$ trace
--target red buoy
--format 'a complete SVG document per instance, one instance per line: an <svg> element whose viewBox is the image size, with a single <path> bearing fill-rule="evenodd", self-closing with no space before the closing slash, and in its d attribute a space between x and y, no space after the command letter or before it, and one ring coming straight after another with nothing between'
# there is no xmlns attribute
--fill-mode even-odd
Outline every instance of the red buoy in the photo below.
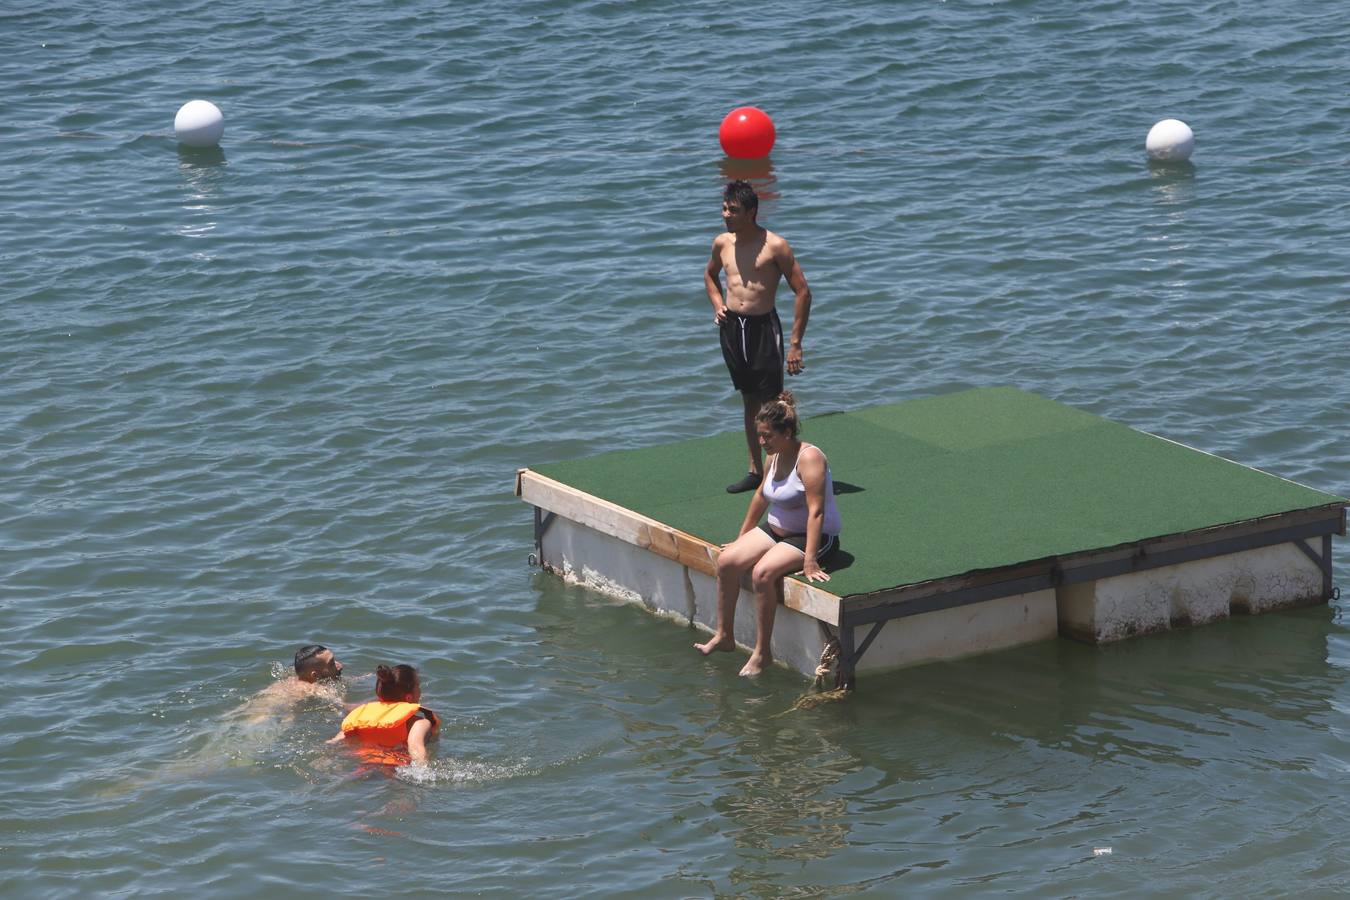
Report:
<svg viewBox="0 0 1350 900"><path fill-rule="evenodd" d="M761 110L752 106L744 106L732 110L722 121L719 131L719 142L728 156L746 159L756 159L768 156L775 142L775 129L771 118Z"/></svg>

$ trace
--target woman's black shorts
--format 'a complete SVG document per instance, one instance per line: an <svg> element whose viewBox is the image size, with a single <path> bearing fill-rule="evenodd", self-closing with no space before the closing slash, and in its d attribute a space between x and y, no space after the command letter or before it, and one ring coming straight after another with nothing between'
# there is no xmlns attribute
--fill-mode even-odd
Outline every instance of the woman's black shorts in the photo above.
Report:
<svg viewBox="0 0 1350 900"><path fill-rule="evenodd" d="M806 538L806 533L780 534L775 533L767 523L760 523L759 528L777 542L789 544L805 554ZM821 534L821 545L818 549L816 555L817 562L822 562L839 547L838 535Z"/></svg>

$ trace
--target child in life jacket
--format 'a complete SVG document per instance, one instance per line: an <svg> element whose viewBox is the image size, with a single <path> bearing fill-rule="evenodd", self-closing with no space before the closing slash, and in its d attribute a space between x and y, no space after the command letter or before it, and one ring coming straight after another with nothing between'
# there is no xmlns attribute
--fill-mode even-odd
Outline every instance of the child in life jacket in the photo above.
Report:
<svg viewBox="0 0 1350 900"><path fill-rule="evenodd" d="M416 669L408 665L387 666L381 665L376 668L376 692L378 699L361 705L351 710L342 722L341 729L328 743L347 743L365 762L387 765L405 765L410 762L425 763L427 756L426 742L437 736L440 721L432 711L420 705L420 683Z"/></svg>

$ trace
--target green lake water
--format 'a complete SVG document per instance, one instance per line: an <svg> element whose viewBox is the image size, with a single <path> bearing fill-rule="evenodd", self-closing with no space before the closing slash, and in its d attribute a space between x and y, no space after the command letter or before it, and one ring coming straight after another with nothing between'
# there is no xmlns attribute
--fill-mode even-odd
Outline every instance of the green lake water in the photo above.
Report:
<svg viewBox="0 0 1350 900"><path fill-rule="evenodd" d="M699 659L686 630L532 570L531 512L510 493L516 468L713 434L739 427L701 280L727 176L750 176L762 190L761 221L791 240L816 297L796 392L806 415L1005 383L1344 497L1350 481L1350 336L1348 19L1338 3L773 2L743 9L714 3L359 3L294 9L244 0L181 4L45 4L16 0L0 17L0 623L6 695L0 741L0 879L8 896L430 894L500 897L1313 895L1344 891L1349 868L1350 640L1342 602L1096 648L1060 641L873 678L849 701L790 712L806 685L783 670L747 683L735 658ZM322 746L341 714L323 699L255 723L238 708L283 675L296 646L325 642L348 666L347 701L366 699L376 663L413 662L445 730L427 771L356 775L351 760ZM767 163L734 164L717 147L717 123L745 102L773 115L779 139ZM216 102L227 119L220 153L180 152L171 131L175 111L196 96ZM1196 130L1193 166L1150 167L1142 146L1151 124L1175 115ZM707 461L719 484L740 475L740 456Z"/></svg>

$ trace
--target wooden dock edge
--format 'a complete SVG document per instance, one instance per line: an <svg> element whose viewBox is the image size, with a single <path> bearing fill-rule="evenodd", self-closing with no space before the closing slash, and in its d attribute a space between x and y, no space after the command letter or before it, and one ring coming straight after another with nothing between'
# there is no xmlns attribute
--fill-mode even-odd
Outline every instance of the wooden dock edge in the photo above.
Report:
<svg viewBox="0 0 1350 900"><path fill-rule="evenodd" d="M720 547L623 507L524 468L516 472L515 495L531 505L676 562L690 569L715 578ZM785 578L784 583L784 606L830 625L837 626L840 619L841 597L792 578Z"/></svg>

